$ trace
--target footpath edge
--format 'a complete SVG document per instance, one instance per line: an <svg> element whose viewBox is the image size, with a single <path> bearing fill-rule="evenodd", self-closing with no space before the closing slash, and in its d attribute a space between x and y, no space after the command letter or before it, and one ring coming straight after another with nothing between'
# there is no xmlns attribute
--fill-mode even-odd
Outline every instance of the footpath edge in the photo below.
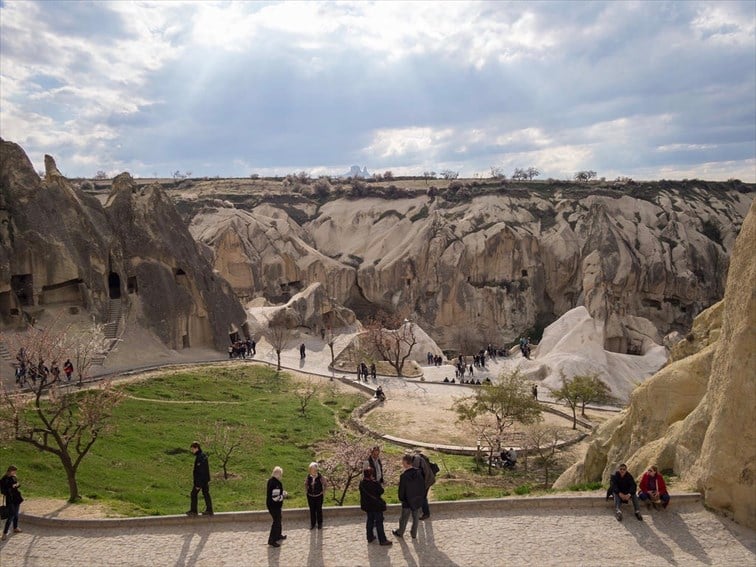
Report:
<svg viewBox="0 0 756 567"><path fill-rule="evenodd" d="M33 526L68 529L77 528L135 528L159 526L193 525L197 523L210 524L238 522L270 522L270 514L266 511L250 511L224 512L209 516L188 517L184 515L148 516L143 517L88 519L69 519L21 514L22 523ZM537 511L547 509L561 510L570 509L589 509L606 508L614 505L603 496L568 496L517 497L494 499L448 501L432 501L431 505L435 511L473 511L481 512L487 510ZM671 495L671 508L678 509L702 504L702 497L700 493L680 493ZM330 517L362 517L364 514L358 506L336 506L324 508L324 513ZM283 509L283 517L288 520L308 518L309 510L305 508ZM400 504L390 504L387 509L397 514L400 512Z"/></svg>

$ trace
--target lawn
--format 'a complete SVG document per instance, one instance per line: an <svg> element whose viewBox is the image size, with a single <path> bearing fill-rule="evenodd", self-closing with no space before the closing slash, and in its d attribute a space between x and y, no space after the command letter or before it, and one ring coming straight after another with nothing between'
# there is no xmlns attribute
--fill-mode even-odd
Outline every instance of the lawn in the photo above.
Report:
<svg viewBox="0 0 756 567"><path fill-rule="evenodd" d="M324 379L312 379L319 391L302 417L296 392L303 387L303 380L264 366L246 365L230 367L208 366L189 371L169 372L119 386L128 396L115 412L115 429L98 441L81 465L77 478L83 502L99 502L116 513L131 516L180 514L188 510L188 494L192 486L193 456L188 449L191 442L198 439L209 456L212 476L211 491L216 512L265 509L265 486L274 465L284 468L284 485L290 495L287 507L306 507L303 485L309 462L324 458L330 437L363 400L365 395L341 391ZM430 500L454 500L464 498L490 498L534 492L544 480L539 470L496 471L491 477L484 466L477 467L472 457L427 453L441 468ZM12 463L18 467L25 497L68 498L68 489L64 472L56 456L38 451L26 443L15 442L0 448L0 468ZM219 421L253 437L245 446L232 454L228 466L230 477L224 480L220 460L211 443L204 441ZM404 448L382 443L386 485L385 499L390 503L397 503L397 487ZM356 478L344 504L359 504ZM365 455L376 441L365 438ZM326 505L333 505L329 490Z"/></svg>
<svg viewBox="0 0 756 567"><path fill-rule="evenodd" d="M219 420L256 436L251 444L232 454L228 467L232 477L223 481L220 463L211 446L204 446L210 457L212 475L211 491L216 511L264 509L265 483L275 465L283 467L285 485L293 497L288 506L305 506L306 501L301 489L309 462L316 459L313 446L327 439L337 427L337 419L343 419L365 399L361 395L340 393L323 386L317 399L310 403L305 418L301 415L295 390L300 384L284 373L279 374L267 367L245 366L232 369L207 367L189 372L174 372L121 387L130 395L115 411L115 430L97 442L80 467L78 477L80 491L85 500L102 501L119 513L130 515L157 515L182 513L188 509L188 493L192 485L193 456L188 449L192 441L205 439ZM12 462L18 467L25 497L68 498L66 478L56 456L40 452L25 443L14 442L11 446L0 448L0 466L4 468Z"/></svg>

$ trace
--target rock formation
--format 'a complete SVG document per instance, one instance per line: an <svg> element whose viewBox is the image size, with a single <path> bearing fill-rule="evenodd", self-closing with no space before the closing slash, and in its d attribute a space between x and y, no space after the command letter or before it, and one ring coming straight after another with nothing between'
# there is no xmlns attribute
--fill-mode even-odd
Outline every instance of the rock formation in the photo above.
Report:
<svg viewBox="0 0 756 567"><path fill-rule="evenodd" d="M379 310L414 312L420 324L442 348L459 349L455 334L460 327L477 333L478 344L511 342L526 330L544 326L576 306L583 305L604 329L604 348L613 352L641 354L650 343L642 337L677 331L686 333L695 315L721 298L729 253L752 198L751 187L660 186L650 189L591 189L533 184L534 190L501 188L474 193L457 181L441 194L383 188L384 196L355 198L343 193L317 200L305 196L305 189L282 196L269 192L259 195L213 193L214 197L235 202L237 209L192 206L192 234L213 249L215 268L228 279L243 298L263 296L272 301L282 301L316 281L325 283L334 297L362 318ZM200 183L194 191L205 191Z"/></svg>
<svg viewBox="0 0 756 567"><path fill-rule="evenodd" d="M756 241L756 205L752 205L733 250L724 299L698 316L690 334L673 348L674 361L640 386L632 395L629 408L599 428L583 460L575 464L557 480L556 487L600 479L606 482L618 463L624 460L635 475L654 462L664 471L671 471L687 483L702 491L707 505L731 515L738 521L754 528L756 524L756 399L754 346L756 342L756 260L753 248Z"/></svg>
<svg viewBox="0 0 756 567"><path fill-rule="evenodd" d="M604 350L604 327L590 316L586 308L581 306L569 311L545 329L543 338L533 353L534 360L542 366L538 371L529 370L536 376L543 376L542 382L544 386L553 389L561 388L562 374L568 379L576 375L597 374L610 388L612 396L625 403L632 392L640 382L657 372L667 362L667 353L665 348L654 341L657 337L638 334L636 339L642 342L644 354L638 356ZM652 333L656 332L649 324L644 326Z"/></svg>
<svg viewBox="0 0 756 567"><path fill-rule="evenodd" d="M60 174L52 157L45 156L46 178L40 179L24 152L18 145L0 139L0 324L6 328L22 327L25 322L37 320L54 312L63 315L85 310L101 323L113 318L126 320L156 335L168 348L177 349L190 346L225 348L230 333L241 329L245 321L243 310L229 285L213 271L170 200L159 187L138 188L128 174L117 176L105 207L95 198L75 188Z"/></svg>

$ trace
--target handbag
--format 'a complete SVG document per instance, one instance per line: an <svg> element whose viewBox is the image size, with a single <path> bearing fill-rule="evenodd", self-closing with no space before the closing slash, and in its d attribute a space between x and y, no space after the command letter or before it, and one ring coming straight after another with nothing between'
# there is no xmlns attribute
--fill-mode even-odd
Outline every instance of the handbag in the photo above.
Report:
<svg viewBox="0 0 756 567"><path fill-rule="evenodd" d="M0 506L0 519L8 519L10 515L10 511L9 507L5 504L6 500L5 501L5 497L3 494L3 505Z"/></svg>

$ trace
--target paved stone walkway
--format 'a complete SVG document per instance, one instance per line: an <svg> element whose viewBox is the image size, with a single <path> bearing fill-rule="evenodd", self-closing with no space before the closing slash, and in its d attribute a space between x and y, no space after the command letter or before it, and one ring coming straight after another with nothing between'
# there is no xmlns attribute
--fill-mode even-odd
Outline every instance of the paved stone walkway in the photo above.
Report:
<svg viewBox="0 0 756 567"><path fill-rule="evenodd" d="M412 540L408 531L403 540L390 536L395 542L391 548L365 542L364 515L357 513L330 519L326 509L324 530L310 531L308 520L284 518L284 531L289 537L277 550L266 545L269 523L260 521L232 522L189 519L178 524L144 527L83 529L27 526L23 533L13 535L0 547L0 563L3 567L94 566L278 566L282 567L357 566L479 566L536 565L540 566L711 565L745 566L756 565L756 533L703 509L700 504L646 513L642 523L629 514L621 524L614 519L610 507L566 509L560 506L507 509L505 504L496 509L477 509L473 506L437 509L430 520L422 522L417 540ZM394 507L387 512L387 531L397 526L398 512Z"/></svg>

